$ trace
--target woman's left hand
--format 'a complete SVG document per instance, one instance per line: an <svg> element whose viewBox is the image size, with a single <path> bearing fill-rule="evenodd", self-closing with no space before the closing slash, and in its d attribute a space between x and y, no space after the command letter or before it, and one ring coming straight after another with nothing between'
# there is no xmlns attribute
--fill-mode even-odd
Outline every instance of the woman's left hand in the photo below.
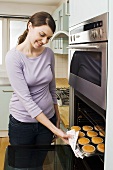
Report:
<svg viewBox="0 0 113 170"><path fill-rule="evenodd" d="M61 117L57 118L56 127L59 128L60 128L60 118Z"/></svg>

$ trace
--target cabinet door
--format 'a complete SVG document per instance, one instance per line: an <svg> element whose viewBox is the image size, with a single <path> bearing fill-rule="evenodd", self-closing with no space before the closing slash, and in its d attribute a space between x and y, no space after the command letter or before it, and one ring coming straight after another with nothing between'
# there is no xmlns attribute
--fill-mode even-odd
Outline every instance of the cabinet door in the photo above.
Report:
<svg viewBox="0 0 113 170"><path fill-rule="evenodd" d="M9 115L9 103L13 92L11 86L0 86L0 130L8 130Z"/></svg>
<svg viewBox="0 0 113 170"><path fill-rule="evenodd" d="M56 9L54 13L53 12L53 16L56 26L56 33L58 30L58 14ZM54 52L57 52L58 48L58 40L55 39L52 43L52 48Z"/></svg>
<svg viewBox="0 0 113 170"><path fill-rule="evenodd" d="M62 31L66 31L70 30L68 28L68 17L69 16L65 15L65 5L63 2L55 11L53 14L53 17L55 21L56 25L56 32L59 31L64 30ZM54 52L54 53L61 54L68 54L68 51L66 47L68 46L68 36L67 39L62 38L58 38L57 40L57 38L52 41L52 48Z"/></svg>
<svg viewBox="0 0 113 170"><path fill-rule="evenodd" d="M62 5L61 7L58 11L58 18L59 16L58 20L59 22L58 26L58 30L63 30L63 10Z"/></svg>
<svg viewBox="0 0 113 170"><path fill-rule="evenodd" d="M65 3L62 3L57 10L58 10L58 15L59 19L58 17L59 30L63 30L67 31L70 29L68 28L69 26L68 22L69 24L69 18L67 14L66 16L65 9L66 11L65 7L66 9Z"/></svg>
<svg viewBox="0 0 113 170"><path fill-rule="evenodd" d="M58 30L63 30L63 10L62 6L61 6L58 11ZM64 39L60 38L58 40L58 49L60 50L59 53L62 53L63 47L63 40Z"/></svg>
<svg viewBox="0 0 113 170"><path fill-rule="evenodd" d="M102 14L106 12L108 12L108 0L98 0L100 1L96 0L93 1L89 0L80 0L72 1L74 0L69 0L69 9L70 13L69 20L69 27L70 27L82 22L94 17L95 17Z"/></svg>

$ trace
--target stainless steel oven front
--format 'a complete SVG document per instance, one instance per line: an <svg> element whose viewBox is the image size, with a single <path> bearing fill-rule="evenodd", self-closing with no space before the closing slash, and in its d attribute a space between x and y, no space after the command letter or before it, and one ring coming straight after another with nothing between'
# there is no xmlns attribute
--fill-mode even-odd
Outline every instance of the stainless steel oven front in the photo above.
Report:
<svg viewBox="0 0 113 170"><path fill-rule="evenodd" d="M107 30L108 32L107 26L108 28L108 13L106 13L99 16L86 21L75 26L69 29L69 53L70 63L69 78L69 82L70 86L75 89L73 89L75 94L85 97L95 105L101 109L106 110L106 93L107 75L107 71L108 43ZM70 89L71 93L72 89ZM73 93L72 91L71 96Z"/></svg>
<svg viewBox="0 0 113 170"><path fill-rule="evenodd" d="M69 68L69 82L70 86L69 105L69 126L79 126L83 131L83 126L91 126L93 130L95 130L95 126L103 128L105 135L106 125L106 102L107 80L107 71L108 49L108 35L107 37L108 29L108 12L101 15L86 21L70 28L69 29L69 63L70 61ZM101 153L97 151L97 146L95 145L96 149L95 153L87 158L81 159L75 158L75 169L82 170L104 170L104 156L105 152ZM90 144L94 145L91 138L89 138ZM104 135L103 140L104 145L106 137ZM88 137L87 133L85 131L85 137ZM99 136L101 129L98 133L98 137Z"/></svg>

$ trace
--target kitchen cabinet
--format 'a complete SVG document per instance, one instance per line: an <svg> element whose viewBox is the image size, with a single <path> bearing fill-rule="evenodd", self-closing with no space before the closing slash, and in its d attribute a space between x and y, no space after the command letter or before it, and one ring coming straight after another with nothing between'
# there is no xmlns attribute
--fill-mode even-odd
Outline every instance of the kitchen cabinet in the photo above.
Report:
<svg viewBox="0 0 113 170"><path fill-rule="evenodd" d="M69 27L71 27L77 24L87 20L88 19L89 19L102 14L108 12L108 0L103 0L105 1L101 0L100 1L96 0L94 1L88 0L75 0L77 1L70 0L69 3L69 9L70 13L69 20Z"/></svg>
<svg viewBox="0 0 113 170"><path fill-rule="evenodd" d="M10 99L12 95L13 91L11 87L12 86L0 86L0 130L8 130L8 126L9 116L9 105Z"/></svg>
<svg viewBox="0 0 113 170"><path fill-rule="evenodd" d="M60 31L64 31L68 32L68 15L65 14L65 3L63 3L54 11L53 15L52 15L55 21L56 25L56 32ZM68 37L63 37L58 38L55 38L52 43L52 48L54 52L54 53L61 54L68 54L68 51L66 47L68 46Z"/></svg>

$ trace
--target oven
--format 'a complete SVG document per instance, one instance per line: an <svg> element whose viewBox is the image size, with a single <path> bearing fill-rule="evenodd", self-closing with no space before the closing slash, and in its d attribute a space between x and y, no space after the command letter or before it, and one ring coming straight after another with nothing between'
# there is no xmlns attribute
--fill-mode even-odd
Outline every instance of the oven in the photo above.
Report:
<svg viewBox="0 0 113 170"><path fill-rule="evenodd" d="M107 80L107 69L108 47L108 13L105 13L96 17L95 17L69 28L69 60L70 64L69 73L69 83L70 87L69 106L69 126L80 126L82 130L85 125L93 127L94 132L96 126L101 127L105 135L106 123L106 102ZM98 152L97 149L97 145L95 145L96 151L93 156L86 157L82 160L77 158L75 161L75 169L86 170L104 170L104 153ZM98 130L98 136L100 137L101 130ZM103 138L103 142L105 145L105 136L101 138ZM85 135L87 136L87 132Z"/></svg>
<svg viewBox="0 0 113 170"><path fill-rule="evenodd" d="M108 29L108 13L106 13L101 15L84 22L77 25L69 29L69 49L70 67L69 80L71 97L70 100L71 109L70 112L70 125L74 124L74 120L73 118L74 114L73 107L74 109L73 102L74 94L83 99L85 102L90 103L91 107L100 114L104 117L105 117L106 107L106 95L107 73L107 61L108 41L107 33Z"/></svg>

